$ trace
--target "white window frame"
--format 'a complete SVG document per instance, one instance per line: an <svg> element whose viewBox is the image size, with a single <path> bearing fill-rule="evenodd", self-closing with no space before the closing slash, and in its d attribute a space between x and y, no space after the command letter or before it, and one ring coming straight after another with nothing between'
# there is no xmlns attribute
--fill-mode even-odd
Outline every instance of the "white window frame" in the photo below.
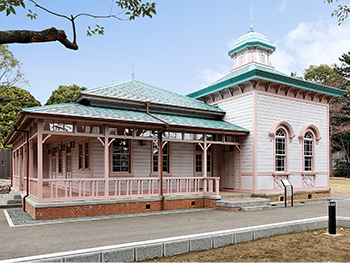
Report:
<svg viewBox="0 0 350 263"><path fill-rule="evenodd" d="M275 134L274 157L274 171L277 172L286 172L287 170L287 141L288 135L286 130L280 127L276 130ZM284 162L283 163L282 165L277 163L279 160ZM281 143L282 147L278 149L278 144L279 146Z"/></svg>
<svg viewBox="0 0 350 263"><path fill-rule="evenodd" d="M314 138L315 138L314 134L310 131L306 131L303 138L303 171L306 172L310 172L314 171ZM307 148L307 143L309 147L309 149L307 149ZM309 164L308 166L307 164L307 159ZM310 149L311 147L311 151Z"/></svg>

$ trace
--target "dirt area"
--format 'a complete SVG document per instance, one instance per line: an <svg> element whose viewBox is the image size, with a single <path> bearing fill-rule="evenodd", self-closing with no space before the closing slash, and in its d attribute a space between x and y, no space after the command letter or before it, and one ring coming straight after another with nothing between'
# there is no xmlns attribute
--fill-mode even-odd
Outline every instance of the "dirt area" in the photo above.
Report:
<svg viewBox="0 0 350 263"><path fill-rule="evenodd" d="M350 228L337 227L337 234L342 234L342 236L337 237L326 235L327 229L320 229L307 232L279 235L272 237L228 246L205 251L191 252L179 255L151 260L145 262L325 262L329 261L334 262L350 262Z"/></svg>
<svg viewBox="0 0 350 263"><path fill-rule="evenodd" d="M346 178L330 178L330 183L331 193L333 194L337 194L350 195L350 179Z"/></svg>
<svg viewBox="0 0 350 263"><path fill-rule="evenodd" d="M9 192L9 187L11 183L11 181L6 179L0 179L0 194L8 194Z"/></svg>
<svg viewBox="0 0 350 263"><path fill-rule="evenodd" d="M334 262L350 262L350 228L337 227L337 233L343 235L338 237L329 236L323 234L328 232L328 229L321 229L307 232L279 235L272 237L228 246L205 251L191 252L174 256L155 259L146 261L147 262L325 262L329 261ZM338 178L335 179L331 178L330 183L331 193L335 194L350 195L350 179Z"/></svg>

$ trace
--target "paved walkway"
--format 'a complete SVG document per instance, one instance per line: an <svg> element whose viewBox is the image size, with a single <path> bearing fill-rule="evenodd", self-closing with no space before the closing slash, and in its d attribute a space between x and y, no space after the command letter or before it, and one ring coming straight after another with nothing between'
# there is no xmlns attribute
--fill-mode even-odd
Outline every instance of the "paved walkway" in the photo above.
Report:
<svg viewBox="0 0 350 263"><path fill-rule="evenodd" d="M116 218L101 220L77 221L49 224L14 227L9 226L3 211L0 209L0 231L3 242L0 248L0 260L81 249L112 245L185 235L232 229L295 220L326 216L328 212L328 202L320 202L312 203L285 208L280 207L270 210L251 212L237 212L214 210L210 210L172 214L162 214L124 218ZM333 196L344 199L337 201L337 216L350 217L350 196Z"/></svg>

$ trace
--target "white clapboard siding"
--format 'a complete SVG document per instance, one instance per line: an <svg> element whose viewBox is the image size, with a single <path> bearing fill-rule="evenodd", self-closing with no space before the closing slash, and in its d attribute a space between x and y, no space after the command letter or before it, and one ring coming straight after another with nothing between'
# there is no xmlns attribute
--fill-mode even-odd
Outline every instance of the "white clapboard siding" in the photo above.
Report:
<svg viewBox="0 0 350 263"><path fill-rule="evenodd" d="M96 178L104 178L104 146L101 144L102 143L95 138L93 140L93 148L91 152L92 152L93 158L92 157L93 165L93 177ZM112 147L112 146L113 145L109 146Z"/></svg>
<svg viewBox="0 0 350 263"><path fill-rule="evenodd" d="M318 187L328 187L328 178L327 174L318 174L317 176L316 174L315 186Z"/></svg>
<svg viewBox="0 0 350 263"><path fill-rule="evenodd" d="M72 178L76 179L83 178L90 178L90 170L80 170L78 169L79 159L79 141L75 141L75 146L72 150L71 155L72 153Z"/></svg>
<svg viewBox="0 0 350 263"><path fill-rule="evenodd" d="M193 144L189 143L180 143L175 142L171 143L171 172L173 177L192 177L194 172L194 149Z"/></svg>
<svg viewBox="0 0 350 263"><path fill-rule="evenodd" d="M253 190L253 176L241 176L241 182L242 180L241 184L242 188L240 189L245 190Z"/></svg>
<svg viewBox="0 0 350 263"><path fill-rule="evenodd" d="M143 141L147 144L142 146L141 145L139 140L134 140L133 143L133 172L135 177L149 177L149 176L151 172L151 147L153 142L151 141Z"/></svg>
<svg viewBox="0 0 350 263"><path fill-rule="evenodd" d="M246 136L241 136L242 160L242 173L248 173L253 171L252 167L253 161L253 157L252 132L253 126L252 119L253 113L252 94L248 94L248 95L232 99L218 104L218 106L226 112L224 120L231 123L242 127L248 129L251 133Z"/></svg>
<svg viewBox="0 0 350 263"><path fill-rule="evenodd" d="M274 187L274 180L272 175L270 176L258 176L257 179L257 186L258 190L266 190L273 189Z"/></svg>
<svg viewBox="0 0 350 263"><path fill-rule="evenodd" d="M328 140L327 139L327 125L328 121L327 116L327 106L323 105L318 105L304 102L270 96L262 94L258 94L257 99L257 115L258 157L258 172L273 172L274 166L273 160L274 148L274 142L270 140L269 133L272 127L276 122L285 121L291 125L294 131L295 136L290 144L288 140L288 164L290 172L302 172L302 157L303 145L299 141L298 137L303 126L312 124L316 126L319 130L322 138L316 146L314 152L315 158L315 171L327 171Z"/></svg>

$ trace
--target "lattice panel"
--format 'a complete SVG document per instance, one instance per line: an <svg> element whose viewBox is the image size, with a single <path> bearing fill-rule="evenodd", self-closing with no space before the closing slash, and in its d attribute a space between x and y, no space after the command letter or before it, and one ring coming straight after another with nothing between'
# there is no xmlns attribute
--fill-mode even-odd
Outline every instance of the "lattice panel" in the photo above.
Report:
<svg viewBox="0 0 350 263"><path fill-rule="evenodd" d="M315 176L313 175L303 175L303 186L307 188L310 187L314 187L315 185Z"/></svg>
<svg viewBox="0 0 350 263"><path fill-rule="evenodd" d="M274 175L274 189L279 189L284 188L282 182L281 184L281 180L288 179L288 176L286 175L280 176Z"/></svg>

